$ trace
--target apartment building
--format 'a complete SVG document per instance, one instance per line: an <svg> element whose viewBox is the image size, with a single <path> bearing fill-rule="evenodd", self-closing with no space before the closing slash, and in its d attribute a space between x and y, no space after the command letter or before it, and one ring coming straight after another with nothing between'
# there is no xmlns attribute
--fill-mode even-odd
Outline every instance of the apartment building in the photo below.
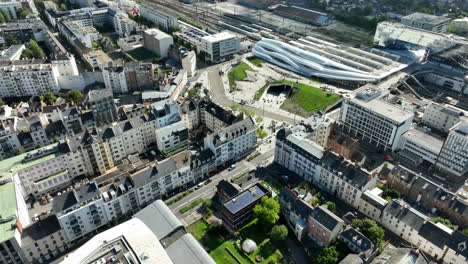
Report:
<svg viewBox="0 0 468 264"><path fill-rule="evenodd" d="M148 50L152 52L157 56L162 58L166 58L168 55L169 49L171 45L173 45L173 37L157 29L153 28L144 31L143 33L144 47Z"/></svg>
<svg viewBox="0 0 468 264"><path fill-rule="evenodd" d="M188 77L193 77L195 73L196 69L196 55L195 51L182 50L180 53L182 67L187 73Z"/></svg>
<svg viewBox="0 0 468 264"><path fill-rule="evenodd" d="M77 21L69 20L63 20L58 23L58 28L61 33L65 36L71 45L77 45L76 42L79 42L79 44L91 50L93 46L93 42L98 40L100 35L98 31L92 26L87 26L82 24Z"/></svg>
<svg viewBox="0 0 468 264"><path fill-rule="evenodd" d="M22 61L22 64L4 63L0 63L0 96L5 97L13 97L32 96L43 95L50 92L57 94L60 88L58 82L59 74L59 70L57 67L50 64L44 64L45 61L41 60L32 60L30 61Z"/></svg>
<svg viewBox="0 0 468 264"><path fill-rule="evenodd" d="M106 89L109 89L113 91L113 93L119 94L128 93L129 91L127 83L126 74L123 67L121 66L119 67L109 67L103 68L102 73Z"/></svg>
<svg viewBox="0 0 468 264"><path fill-rule="evenodd" d="M184 121L179 121L156 130L156 142L159 150L163 153L169 153L177 150L184 146L187 146L189 141L189 132L185 125Z"/></svg>
<svg viewBox="0 0 468 264"><path fill-rule="evenodd" d="M410 129L414 114L403 110L383 100L386 95L388 95L388 91L382 90L371 84L368 84L355 91L354 97L349 98L345 98L341 110L339 124L342 130L352 136L384 150L388 149L395 151L399 144L402 135Z"/></svg>
<svg viewBox="0 0 468 264"><path fill-rule="evenodd" d="M376 187L366 191L362 193L360 202L357 208L358 210L370 218L378 222L380 221L382 212L388 203L388 201L381 197L382 190Z"/></svg>
<svg viewBox="0 0 468 264"><path fill-rule="evenodd" d="M208 135L204 139L204 148L209 149L215 154L216 160L216 164L218 165L237 160L249 154L256 147L257 143L256 127L252 117L248 117L240 121Z"/></svg>
<svg viewBox="0 0 468 264"><path fill-rule="evenodd" d="M377 179L377 177L366 171L350 161L332 152L327 152L321 160L321 168L319 179L315 183L322 187L330 193L335 194L336 197L347 203L355 208L359 207L362 193L375 187Z"/></svg>
<svg viewBox="0 0 468 264"><path fill-rule="evenodd" d="M317 244L321 247L325 247L329 245L333 239L337 238L338 235L341 231L344 225L344 221L333 213L323 206L319 206L314 208L310 214L307 219L307 235Z"/></svg>
<svg viewBox="0 0 468 264"><path fill-rule="evenodd" d="M132 62L128 62L124 64L124 69L126 76L127 85L129 91L140 91L146 89L150 89L154 87L154 69L152 63Z"/></svg>
<svg viewBox="0 0 468 264"><path fill-rule="evenodd" d="M134 21L129 18L127 14L123 13L117 13L113 18L113 22L114 30L118 33L120 37L125 37L131 34L135 29L135 28L138 24Z"/></svg>
<svg viewBox="0 0 468 264"><path fill-rule="evenodd" d="M279 196L279 200L281 212L284 216L287 221L288 226L293 230L296 237L301 243L307 233L307 219L314 209L304 198L299 196L297 192L285 187L280 190Z"/></svg>
<svg viewBox="0 0 468 264"><path fill-rule="evenodd" d="M457 230L453 232L447 245L447 250L445 254L443 259L443 263L451 264L462 263L466 263L468 260L468 245L467 236L458 230Z"/></svg>
<svg viewBox="0 0 468 264"><path fill-rule="evenodd" d="M443 132L448 133L452 127L461 121L461 119L464 119L464 111L455 107L449 105L445 105L434 103L430 103L425 109L423 117L422 122L430 127Z"/></svg>
<svg viewBox="0 0 468 264"><path fill-rule="evenodd" d="M407 26L438 33L445 33L449 24L451 20L450 18L442 16L438 16L422 13L417 12L412 14L405 16L401 18L401 23Z"/></svg>
<svg viewBox="0 0 468 264"><path fill-rule="evenodd" d="M54 215L50 215L43 219L42 219L23 229L21 233L21 247L26 259L27 263L48 263L51 259L68 250L70 246L70 242L66 237L64 232L61 228L56 216Z"/></svg>
<svg viewBox="0 0 468 264"><path fill-rule="evenodd" d="M226 109L208 100L203 100L199 102L200 121L205 127L214 132L220 130L225 127L232 125L244 119L244 115L240 112L236 113Z"/></svg>
<svg viewBox="0 0 468 264"><path fill-rule="evenodd" d="M86 96L80 104L82 105L85 110L91 110L93 114L94 119L97 124L107 123L111 123L118 120L117 109L114 102L112 90L108 89L103 89L99 90L92 90L87 93Z"/></svg>
<svg viewBox="0 0 468 264"><path fill-rule="evenodd" d="M321 146L309 139L299 125L291 129L283 128L278 131L276 137L276 141L274 162L284 167L302 177L306 182L316 182L319 177L321 168L320 165L320 160L323 158L324 150Z"/></svg>
<svg viewBox="0 0 468 264"><path fill-rule="evenodd" d="M177 122L181 121L179 106L175 101L169 98L169 99L162 100L158 102L151 104L151 110L156 120L156 127L161 128Z"/></svg>
<svg viewBox="0 0 468 264"><path fill-rule="evenodd" d="M145 5L141 5L140 8L140 15L158 26L160 26L163 30L168 31L173 26L177 26L178 22L177 18L153 7Z"/></svg>
<svg viewBox="0 0 468 264"><path fill-rule="evenodd" d="M450 131L444 143L439 156L437 160L436 166L452 174L457 178L462 177L467 173L468 169L468 122L462 121L450 129Z"/></svg>
<svg viewBox="0 0 468 264"><path fill-rule="evenodd" d="M202 37L197 48L199 52L202 51L206 53L208 60L214 62L218 62L226 59L231 56L240 51L240 39L234 35L228 32L222 32L210 35Z"/></svg>
<svg viewBox="0 0 468 264"><path fill-rule="evenodd" d="M348 227L343 231L339 234L338 239L345 243L351 251L359 255L363 260L367 261L371 256L373 252L373 245L372 241L357 230L351 227Z"/></svg>

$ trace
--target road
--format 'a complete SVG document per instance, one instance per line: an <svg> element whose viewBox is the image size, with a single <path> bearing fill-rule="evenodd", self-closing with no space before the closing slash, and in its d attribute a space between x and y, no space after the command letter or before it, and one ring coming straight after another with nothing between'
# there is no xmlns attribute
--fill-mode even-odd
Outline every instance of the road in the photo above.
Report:
<svg viewBox="0 0 468 264"><path fill-rule="evenodd" d="M236 101L231 100L226 96L225 91L224 85L221 77L219 73L219 69L222 68L222 64L218 65L215 65L207 68L209 84L211 88L211 94L214 102L228 108L233 105L238 103L234 102ZM294 118L288 117L271 112L244 105L241 107L247 110L253 112L259 116L263 116L275 120L292 124L294 123Z"/></svg>

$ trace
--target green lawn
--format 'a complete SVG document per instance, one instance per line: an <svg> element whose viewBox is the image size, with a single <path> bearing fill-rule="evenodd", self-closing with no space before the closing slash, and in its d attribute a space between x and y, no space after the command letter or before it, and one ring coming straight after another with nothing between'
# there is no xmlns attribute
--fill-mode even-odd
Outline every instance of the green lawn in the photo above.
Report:
<svg viewBox="0 0 468 264"><path fill-rule="evenodd" d="M130 57L136 61L140 61L144 60L151 59L155 56L152 52L142 47L135 49L127 52L127 53Z"/></svg>
<svg viewBox="0 0 468 264"><path fill-rule="evenodd" d="M281 242L275 243L271 242L269 237L265 235L267 232L257 225L257 221L255 220L245 226L240 232L240 237L253 239L257 243L258 247L257 251L252 254L248 255L242 252L236 245L235 239L229 239L220 235L216 229L210 229L207 223L202 219L187 227L187 230L193 234L209 252L210 256L214 259L216 263L237 264L236 260L226 251L226 247L244 264L263 263L267 263L271 260L276 260L282 258L286 253L286 248ZM256 262L255 257L257 255L261 255L265 259L261 262Z"/></svg>
<svg viewBox="0 0 468 264"><path fill-rule="evenodd" d="M240 81L248 77L246 71L253 71L253 70L250 66L243 62L240 63L240 64L234 67L229 71L228 76L230 88L231 91L235 90L236 86L235 80L236 81Z"/></svg>
<svg viewBox="0 0 468 264"><path fill-rule="evenodd" d="M252 57L248 57L247 60L253 64L258 67L262 67L263 60L260 59L260 58L253 56Z"/></svg>
<svg viewBox="0 0 468 264"><path fill-rule="evenodd" d="M284 102L281 107L283 109L290 112L295 113L304 117L311 116L314 112L325 109L336 102L342 97L338 94L332 94L325 92L321 89L304 84L286 80L285 82L292 84L297 87L297 90L294 90L289 97Z"/></svg>

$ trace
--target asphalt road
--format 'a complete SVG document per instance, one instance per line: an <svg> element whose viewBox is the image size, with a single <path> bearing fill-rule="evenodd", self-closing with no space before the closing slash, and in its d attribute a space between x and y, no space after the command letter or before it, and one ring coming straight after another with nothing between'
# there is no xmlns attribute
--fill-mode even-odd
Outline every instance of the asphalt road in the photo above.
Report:
<svg viewBox="0 0 468 264"><path fill-rule="evenodd" d="M220 65L215 65L207 68L208 76L209 83L211 88L211 96L213 97L213 101L225 107L229 107L237 103L235 101L231 100L226 96L224 87L222 79L219 74L219 70L223 64L218 64ZM243 108L250 111L254 112L257 116L264 116L271 119L279 121L286 122L290 124L294 124L294 118L287 117L273 112L265 111L250 106L244 105Z"/></svg>

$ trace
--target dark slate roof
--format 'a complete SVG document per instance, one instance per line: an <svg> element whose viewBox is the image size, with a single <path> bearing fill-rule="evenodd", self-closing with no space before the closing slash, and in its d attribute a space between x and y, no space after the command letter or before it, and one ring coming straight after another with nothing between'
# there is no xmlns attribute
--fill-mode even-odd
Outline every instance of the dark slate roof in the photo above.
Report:
<svg viewBox="0 0 468 264"><path fill-rule="evenodd" d="M344 221L323 206L320 206L315 208L314 209L309 216L319 223L330 231L332 231L339 223Z"/></svg>
<svg viewBox="0 0 468 264"><path fill-rule="evenodd" d="M242 120L242 115L235 115L232 111L226 110L222 107L212 102L202 102L200 106L200 108L204 108L206 112L207 112L211 115L224 122L228 126L233 124Z"/></svg>
<svg viewBox="0 0 468 264"><path fill-rule="evenodd" d="M311 215L314 208L305 201L301 199L296 199L292 205L291 210L293 211L303 219L305 220L307 219L309 215Z"/></svg>
<svg viewBox="0 0 468 264"><path fill-rule="evenodd" d="M339 238L340 236L340 239L346 240L353 244L355 247L359 249L359 250L360 251L355 253L359 253L367 251L371 249L372 249L372 244L371 240L355 229L353 228L348 228L348 229L340 233Z"/></svg>
<svg viewBox="0 0 468 264"><path fill-rule="evenodd" d="M42 239L58 231L62 229L61 228L56 215L51 215L43 219L32 224L26 228L22 230L21 237L22 241L27 241L31 243L31 244L38 240Z"/></svg>
<svg viewBox="0 0 468 264"><path fill-rule="evenodd" d="M321 162L322 166L328 170L332 170L336 171L335 175L337 175L341 178L344 179L351 184L356 188L361 189L368 183L369 179L369 174L358 167L355 166L348 161L343 158L332 152L327 152L323 157Z"/></svg>
<svg viewBox="0 0 468 264"><path fill-rule="evenodd" d="M434 223L432 222L426 222L419 231L419 235L438 247L443 249L445 245L449 242L451 234L447 232L443 229L439 227Z"/></svg>
<svg viewBox="0 0 468 264"><path fill-rule="evenodd" d="M157 179L165 176L177 170L177 165L175 161L171 159L168 159L161 162L155 166L149 166L133 174L132 177L134 182L135 188L141 187L142 186Z"/></svg>
<svg viewBox="0 0 468 264"><path fill-rule="evenodd" d="M65 126L61 120L54 122L49 124L45 129L47 136L52 137L62 135L67 133Z"/></svg>
<svg viewBox="0 0 468 264"><path fill-rule="evenodd" d="M73 191L71 191L55 197L52 203L52 207L55 213L58 213L63 211L73 206L78 203L78 201Z"/></svg>
<svg viewBox="0 0 468 264"><path fill-rule="evenodd" d="M411 227L417 231L420 230L426 220L426 216L416 210L403 202L399 200L394 200L388 204L384 210L385 213L388 213L398 219L405 224Z"/></svg>
<svg viewBox="0 0 468 264"><path fill-rule="evenodd" d="M235 187L234 187L232 183L224 179L220 181L217 186L218 191L221 190L225 192L229 197L233 197L239 194L239 190Z"/></svg>
<svg viewBox="0 0 468 264"><path fill-rule="evenodd" d="M76 197L79 201L80 203L83 202L94 199L100 196L99 188L98 188L97 184L93 181L80 186L74 190Z"/></svg>
<svg viewBox="0 0 468 264"><path fill-rule="evenodd" d="M297 196L295 192L292 190L286 187L283 187L280 191L279 196L282 200L288 203L293 203L296 199Z"/></svg>
<svg viewBox="0 0 468 264"><path fill-rule="evenodd" d="M257 184L244 191L230 200L224 203L223 207L225 207L231 214L235 214L245 208L261 199L264 196L268 194L267 190L260 184Z"/></svg>
<svg viewBox="0 0 468 264"><path fill-rule="evenodd" d="M447 245L447 246L453 250L457 253L465 257L466 258L468 258L468 236L457 230L453 232Z"/></svg>

